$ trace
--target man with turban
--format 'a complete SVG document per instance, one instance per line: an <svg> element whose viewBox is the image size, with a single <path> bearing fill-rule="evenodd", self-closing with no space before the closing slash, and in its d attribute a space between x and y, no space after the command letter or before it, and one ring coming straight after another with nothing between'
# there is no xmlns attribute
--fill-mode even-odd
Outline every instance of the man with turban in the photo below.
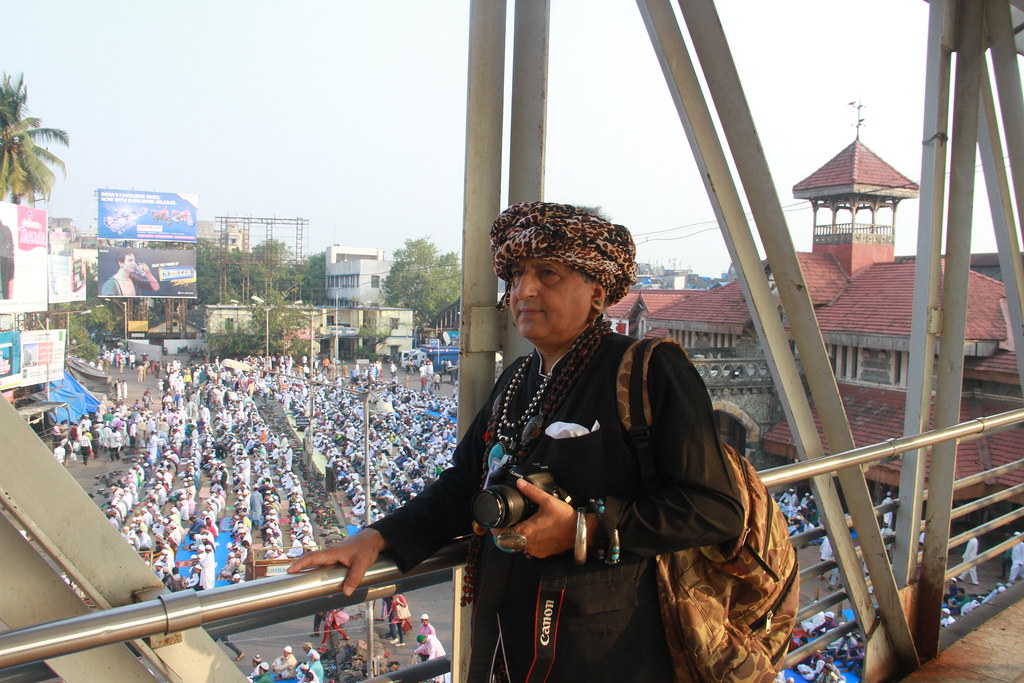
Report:
<svg viewBox="0 0 1024 683"><path fill-rule="evenodd" d="M618 368L633 339L612 333L603 310L621 299L636 280L635 246L628 230L589 210L562 204L531 202L511 206L497 217L490 232L494 271L507 285L499 307L509 311L521 335L536 349L508 365L455 451L453 466L405 506L331 548L303 556L288 571L340 563L350 568L342 588L349 595L385 548L405 572L457 537L473 532L462 601L475 603L469 681L488 681L492 665L501 658L512 682L538 675L548 681L607 680L672 681L673 673L660 613L653 558L660 553L735 540L744 526L738 490L720 448L707 389L680 347L661 343L650 356L647 386L651 416L650 448L657 478L646 478L617 413ZM539 472L551 478L561 494L556 497L523 478ZM506 507L493 502L502 498L512 501ZM537 507L514 504L523 498Z"/></svg>

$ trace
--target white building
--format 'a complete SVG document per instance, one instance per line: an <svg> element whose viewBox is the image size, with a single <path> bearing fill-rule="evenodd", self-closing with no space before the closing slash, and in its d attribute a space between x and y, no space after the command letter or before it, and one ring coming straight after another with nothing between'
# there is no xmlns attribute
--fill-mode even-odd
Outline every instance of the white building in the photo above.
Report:
<svg viewBox="0 0 1024 683"><path fill-rule="evenodd" d="M326 250L326 297L329 305L338 306L380 306L383 302L382 285L390 270L393 261L384 260L384 250L375 248L362 248L333 245Z"/></svg>

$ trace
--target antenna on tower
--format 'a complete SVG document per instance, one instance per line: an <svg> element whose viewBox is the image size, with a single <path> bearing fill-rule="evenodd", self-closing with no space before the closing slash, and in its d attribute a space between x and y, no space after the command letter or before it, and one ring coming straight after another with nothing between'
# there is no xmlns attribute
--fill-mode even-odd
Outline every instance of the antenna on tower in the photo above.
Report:
<svg viewBox="0 0 1024 683"><path fill-rule="evenodd" d="M864 125L865 119L861 117L861 111L864 107L864 106L859 99L856 101L852 101L847 104L856 110L856 121L855 125L856 131L856 140L859 140L859 135L861 127Z"/></svg>

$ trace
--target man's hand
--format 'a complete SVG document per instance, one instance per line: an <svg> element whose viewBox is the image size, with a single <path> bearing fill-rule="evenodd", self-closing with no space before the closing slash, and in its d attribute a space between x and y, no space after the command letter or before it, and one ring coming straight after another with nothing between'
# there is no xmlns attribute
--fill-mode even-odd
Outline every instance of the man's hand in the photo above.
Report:
<svg viewBox="0 0 1024 683"><path fill-rule="evenodd" d="M375 562L380 552L387 548L387 543L378 531L372 529L365 529L328 548L305 554L288 567L288 573L297 573L310 568L340 564L350 568L342 586L342 592L350 597L359 585L368 568Z"/></svg>
<svg viewBox="0 0 1024 683"><path fill-rule="evenodd" d="M490 530L495 536L505 533L518 533L524 535L527 539L526 553L532 557L541 558L559 554L573 548L575 539L576 512L572 506L549 494L523 479L518 479L515 484L522 494L538 505L538 511L526 520L510 527Z"/></svg>

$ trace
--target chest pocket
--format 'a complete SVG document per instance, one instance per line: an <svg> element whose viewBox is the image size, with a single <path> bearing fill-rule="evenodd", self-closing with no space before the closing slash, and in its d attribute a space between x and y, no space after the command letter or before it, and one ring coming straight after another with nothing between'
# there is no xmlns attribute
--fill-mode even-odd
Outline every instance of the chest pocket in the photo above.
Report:
<svg viewBox="0 0 1024 683"><path fill-rule="evenodd" d="M604 426L596 431L582 436L556 439L548 436L541 437L537 447L531 455L530 461L547 466L558 485L570 493L576 505L584 504L589 498L604 497L606 476L603 432Z"/></svg>

